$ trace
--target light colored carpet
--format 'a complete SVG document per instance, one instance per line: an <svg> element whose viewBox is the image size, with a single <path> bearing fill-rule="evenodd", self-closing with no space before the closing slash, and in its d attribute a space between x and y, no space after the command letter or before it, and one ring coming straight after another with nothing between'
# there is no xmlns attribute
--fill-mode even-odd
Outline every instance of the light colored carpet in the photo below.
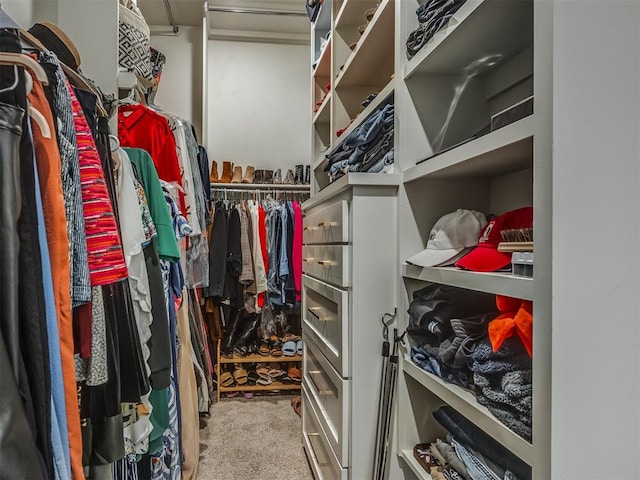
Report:
<svg viewBox="0 0 640 480"><path fill-rule="evenodd" d="M224 399L219 403L213 405L207 427L201 431L201 453L198 480L313 480L302 445L302 423L291 407L291 396L280 396L249 399Z"/></svg>

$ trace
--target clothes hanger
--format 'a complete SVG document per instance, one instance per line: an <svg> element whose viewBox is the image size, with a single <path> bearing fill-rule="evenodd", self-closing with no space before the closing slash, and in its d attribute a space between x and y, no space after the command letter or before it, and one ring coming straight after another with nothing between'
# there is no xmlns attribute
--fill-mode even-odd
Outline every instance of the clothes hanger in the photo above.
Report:
<svg viewBox="0 0 640 480"><path fill-rule="evenodd" d="M44 85L48 85L48 78L42 66L30 56L18 53L0 52L0 64L4 65L21 66L30 69L35 74L37 79Z"/></svg>

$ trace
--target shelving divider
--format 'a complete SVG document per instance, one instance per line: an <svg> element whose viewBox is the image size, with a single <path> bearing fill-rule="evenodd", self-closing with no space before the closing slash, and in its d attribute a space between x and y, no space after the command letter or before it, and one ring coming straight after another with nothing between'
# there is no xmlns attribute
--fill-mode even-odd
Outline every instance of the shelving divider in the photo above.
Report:
<svg viewBox="0 0 640 480"><path fill-rule="evenodd" d="M418 479L423 480L430 480L433 478L422 466L415 458L412 450L405 449L401 451L401 457L411 469Z"/></svg>

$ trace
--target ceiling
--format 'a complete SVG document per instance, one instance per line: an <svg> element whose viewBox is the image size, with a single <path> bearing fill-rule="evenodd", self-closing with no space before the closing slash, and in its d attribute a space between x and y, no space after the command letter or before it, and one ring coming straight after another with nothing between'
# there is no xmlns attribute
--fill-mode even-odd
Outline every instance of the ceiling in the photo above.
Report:
<svg viewBox="0 0 640 480"><path fill-rule="evenodd" d="M209 5L217 7L243 8L305 13L305 16L286 16L245 13L213 12L208 13L210 32L211 37L243 37L283 38L293 41L308 42L309 38L310 24L305 8L305 0L208 0ZM180 26L201 26L203 17L203 0L169 0L176 24ZM149 25L170 26L163 0L136 0Z"/></svg>

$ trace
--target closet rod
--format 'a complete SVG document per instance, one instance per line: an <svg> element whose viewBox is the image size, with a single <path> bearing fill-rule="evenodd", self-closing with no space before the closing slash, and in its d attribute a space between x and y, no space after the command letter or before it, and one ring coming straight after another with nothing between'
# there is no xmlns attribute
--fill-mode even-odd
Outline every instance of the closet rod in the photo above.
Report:
<svg viewBox="0 0 640 480"><path fill-rule="evenodd" d="M283 11L263 9L245 8L227 7L211 6L207 6L207 11L212 12L237 13L243 13L265 15L288 16L306 16L308 15L304 12Z"/></svg>
<svg viewBox="0 0 640 480"><path fill-rule="evenodd" d="M310 194L309 189L276 189L278 188L270 189L241 188L232 189L224 188L218 188L212 187L211 190L213 192L225 192L242 193L265 192L289 193L302 194Z"/></svg>
<svg viewBox="0 0 640 480"><path fill-rule="evenodd" d="M175 19L173 15L172 9L170 4L170 0L162 0L164 1L164 5L167 17L170 24L172 26L173 34L178 35L179 33L179 28L176 23Z"/></svg>

